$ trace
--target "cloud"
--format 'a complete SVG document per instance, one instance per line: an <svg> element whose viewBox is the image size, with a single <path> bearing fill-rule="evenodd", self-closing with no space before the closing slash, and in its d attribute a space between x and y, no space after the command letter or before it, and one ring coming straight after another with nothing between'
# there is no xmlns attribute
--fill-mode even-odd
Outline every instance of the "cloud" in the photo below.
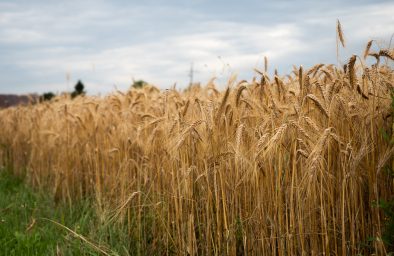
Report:
<svg viewBox="0 0 394 256"><path fill-rule="evenodd" d="M350 46L345 50L351 53L355 51L362 52L361 48L370 37L386 37L394 31L394 4L389 2L374 3L367 1L342 3L338 1L327 3L321 2L312 4L308 1L301 1L296 4L288 1L263 2L255 3L248 1L241 3L233 1L214 3L204 0L186 2L168 1L166 5L158 5L156 1L133 3L126 1L77 1L71 0L61 4L44 1L23 1L0 3L0 53L3 57L0 61L0 67L11 67L7 73L0 71L0 91L9 92L43 91L48 86L55 91L65 89L65 73L70 72L74 83L78 79L83 79L90 93L107 92L112 90L115 83L119 89L127 89L131 83L133 78L146 80L164 88L170 87L175 81L180 86L187 86L189 79L188 74L192 61L195 69L195 80L204 82L216 75L223 85L232 72L238 73L240 78L251 79L254 74L253 68L262 66L263 56L268 56L271 73L276 68L284 72L289 70L293 64L312 65L317 62L335 62L335 22L338 17L341 21ZM14 87L4 87L10 84Z"/></svg>
<svg viewBox="0 0 394 256"><path fill-rule="evenodd" d="M65 73L70 72L94 81L98 84L108 84L113 83L117 84L122 88L126 88L130 85L132 78L145 79L163 88L168 87L177 81L184 87L188 82L188 74L191 62L195 62L196 72L196 78L207 81L213 75L221 77L230 74L224 71L244 72L252 70L258 60L264 55L269 55L270 58L275 59L285 56L290 53L305 50L302 44L298 41L299 33L296 27L290 24L283 24L276 26L268 27L260 25L246 24L241 24L230 22L219 22L215 21L202 23L198 31L183 35L165 37L159 41L139 43L134 45L98 50L91 52L85 52L77 48L73 51L63 48L49 48L39 53L46 58L28 60L22 59L17 63L20 68L37 72L37 77L44 70L49 73L61 70ZM238 31L236 38L233 31Z"/></svg>
<svg viewBox="0 0 394 256"><path fill-rule="evenodd" d="M332 28L338 18L341 22L345 31L351 39L356 41L370 37L385 37L394 32L394 16L391 14L394 13L394 3L390 2L388 3L379 3L349 6L345 9L338 9L325 11L305 18L305 24L310 26L315 25L321 26L327 28Z"/></svg>

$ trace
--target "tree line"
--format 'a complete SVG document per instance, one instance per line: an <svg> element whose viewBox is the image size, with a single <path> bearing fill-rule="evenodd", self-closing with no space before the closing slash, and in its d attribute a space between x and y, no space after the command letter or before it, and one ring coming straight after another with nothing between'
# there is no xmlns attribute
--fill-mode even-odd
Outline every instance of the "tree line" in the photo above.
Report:
<svg viewBox="0 0 394 256"><path fill-rule="evenodd" d="M74 87L74 91L70 94L72 99L76 98L76 97L85 95L86 94L85 87L81 80L78 80L77 84ZM45 101L49 101L55 97L57 95L52 92L45 92L47 93L43 93L39 98L40 103L41 102ZM146 85L149 84L143 80L136 80L138 81L134 81L132 85L132 88L138 89L142 88Z"/></svg>

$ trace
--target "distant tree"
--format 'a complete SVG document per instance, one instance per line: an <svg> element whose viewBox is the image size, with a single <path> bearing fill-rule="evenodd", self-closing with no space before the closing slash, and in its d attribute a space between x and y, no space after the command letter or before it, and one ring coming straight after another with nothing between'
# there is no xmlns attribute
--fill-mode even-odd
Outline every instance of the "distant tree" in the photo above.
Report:
<svg viewBox="0 0 394 256"><path fill-rule="evenodd" d="M134 81L132 87L136 89L138 89L143 88L146 84L147 86L147 82L146 82L142 80L136 80L138 81Z"/></svg>
<svg viewBox="0 0 394 256"><path fill-rule="evenodd" d="M74 98L80 95L84 95L86 92L84 90L84 86L83 84L79 79L76 85L75 84L74 90L71 94L71 97Z"/></svg>
<svg viewBox="0 0 394 256"><path fill-rule="evenodd" d="M51 92L46 92L48 93L43 93L45 94L41 95L39 101L41 102L45 101L49 101L56 96L55 95L55 94Z"/></svg>

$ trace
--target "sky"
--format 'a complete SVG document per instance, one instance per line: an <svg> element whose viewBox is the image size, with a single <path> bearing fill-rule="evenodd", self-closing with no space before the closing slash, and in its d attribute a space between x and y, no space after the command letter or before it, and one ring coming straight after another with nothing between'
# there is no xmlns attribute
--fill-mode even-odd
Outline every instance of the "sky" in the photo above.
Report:
<svg viewBox="0 0 394 256"><path fill-rule="evenodd" d="M230 76L236 75L239 80L250 80L257 75L253 69L263 69L266 55L270 74L277 69L280 75L290 73L293 65L302 65L306 68L318 63L343 63L352 53L361 55L368 41L374 38L381 47L387 47L394 32L394 1L377 0L325 1L302 0L298 1L279 0L273 1L192 0L182 1L169 0L165 1L87 0L52 1L48 0L0 0L0 94L17 94L71 91L78 80L82 80L88 93L94 95L103 95L115 90L127 91L134 80L144 80L162 89L171 88L176 84L176 88L186 88L190 81L190 70L193 62L193 81L204 83L216 76L218 85L224 87ZM337 60L335 31L337 18L341 22L347 44L345 49L340 49Z"/></svg>

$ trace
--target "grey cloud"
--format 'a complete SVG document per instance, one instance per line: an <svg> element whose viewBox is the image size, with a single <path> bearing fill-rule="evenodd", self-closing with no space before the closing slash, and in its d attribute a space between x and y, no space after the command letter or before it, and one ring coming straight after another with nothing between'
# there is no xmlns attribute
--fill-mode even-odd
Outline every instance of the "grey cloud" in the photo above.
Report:
<svg viewBox="0 0 394 256"><path fill-rule="evenodd" d="M261 65L264 54L269 57L271 71L276 67L282 72L290 71L292 64L309 66L317 62L335 63L335 24L337 17L341 20L350 46L343 52L342 57L359 52L370 37L387 39L394 31L394 4L388 1L296 1L215 1L200 0L188 1L166 1L166 6L156 1L80 1L72 0L61 3L44 1L12 1L0 3L0 52L2 56L0 63L0 92L41 92L50 88L57 92L65 89L65 73L71 72L74 83L79 77L85 81L91 93L106 92L112 90L115 83L119 89L127 89L133 77L155 83L162 88L169 87L176 81L181 86L187 85L190 63L195 62L196 79L204 82L214 75L224 80L234 71L242 78L249 79L253 76L253 67Z"/></svg>

